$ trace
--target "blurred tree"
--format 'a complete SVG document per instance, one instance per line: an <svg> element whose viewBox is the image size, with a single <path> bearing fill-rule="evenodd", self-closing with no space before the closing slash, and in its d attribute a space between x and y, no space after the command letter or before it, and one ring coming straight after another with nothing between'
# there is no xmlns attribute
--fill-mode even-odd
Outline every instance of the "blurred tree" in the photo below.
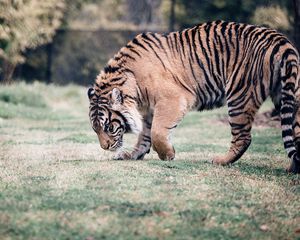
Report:
<svg viewBox="0 0 300 240"><path fill-rule="evenodd" d="M294 6L295 15L294 20L294 39L297 47L300 52L300 0L293 0Z"/></svg>
<svg viewBox="0 0 300 240"><path fill-rule="evenodd" d="M58 0L45 0L41 1L37 0L1 0L0 11L0 74L2 83L10 83L12 75L17 64L22 63L24 59L23 53L26 49L33 48L51 41L56 29L60 26L64 8L64 1Z"/></svg>
<svg viewBox="0 0 300 240"><path fill-rule="evenodd" d="M61 29L62 28L68 28L69 22L76 14L81 11L82 7L86 4L90 2L95 2L91 0L64 0L65 4L65 8L64 15L62 19Z"/></svg>
<svg viewBox="0 0 300 240"><path fill-rule="evenodd" d="M120 29L125 30L132 29L130 30L143 29L153 29L157 30L157 28L161 29L164 24L162 13L160 7L163 0L105 0L66 0L67 4L67 10L64 19L64 27L80 30L89 30L108 29L113 30Z"/></svg>
<svg viewBox="0 0 300 240"><path fill-rule="evenodd" d="M125 0L70 0L66 0L66 10L63 23L63 28L81 30L88 30L109 29L124 29L126 24L122 19L126 13L125 8Z"/></svg>
<svg viewBox="0 0 300 240"><path fill-rule="evenodd" d="M287 31L290 30L290 22L286 8L281 7L278 5L274 5L270 6L260 6L256 8L252 17L251 18L251 22L257 25L263 25L276 29L283 31Z"/></svg>
<svg viewBox="0 0 300 240"><path fill-rule="evenodd" d="M132 0L126 0L126 11L125 20L141 27L141 28L145 28L145 27L149 28L149 26L154 25L158 26L160 23L160 17L159 10L162 0L138 0L140 1Z"/></svg>
<svg viewBox="0 0 300 240"><path fill-rule="evenodd" d="M179 5L183 8L183 11L177 15L176 19L178 23L180 28L192 26L201 22L211 21L213 20L220 19L228 21L245 22L249 23L252 16L256 8L260 6L270 6L276 4L282 7L286 7L289 1L281 0L178 0Z"/></svg>
<svg viewBox="0 0 300 240"><path fill-rule="evenodd" d="M169 30L170 32L174 31L175 21L175 8L176 0L171 0L170 7L170 11L169 26Z"/></svg>

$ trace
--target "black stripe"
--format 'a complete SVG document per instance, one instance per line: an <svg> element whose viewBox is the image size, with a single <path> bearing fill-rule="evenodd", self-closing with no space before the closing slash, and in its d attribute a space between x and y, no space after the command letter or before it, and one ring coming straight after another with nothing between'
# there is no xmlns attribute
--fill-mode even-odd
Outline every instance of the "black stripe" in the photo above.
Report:
<svg viewBox="0 0 300 240"><path fill-rule="evenodd" d="M183 55L185 54L184 42L183 37L183 31L182 31L180 32L179 33L179 38L182 49Z"/></svg>
<svg viewBox="0 0 300 240"><path fill-rule="evenodd" d="M184 86L186 85L182 83L179 78L172 73L171 73L173 78L175 82L181 85L185 90L189 92L193 95L195 93L193 92L186 86Z"/></svg>
<svg viewBox="0 0 300 240"><path fill-rule="evenodd" d="M189 31L186 31L185 33L185 37L187 41L187 45L188 45L190 51L189 52L190 57L192 61L194 61L193 52L193 51L190 40L189 35Z"/></svg>
<svg viewBox="0 0 300 240"><path fill-rule="evenodd" d="M135 37L132 41L134 44L142 48L147 51L148 51L147 47L146 49L145 46L138 42L138 41Z"/></svg>
<svg viewBox="0 0 300 240"><path fill-rule="evenodd" d="M156 35L156 33L150 33L151 36L157 40L160 46L160 48L164 49L162 48L164 48L161 41L160 40Z"/></svg>
<svg viewBox="0 0 300 240"><path fill-rule="evenodd" d="M110 81L110 82L114 82L118 81L122 79L122 77L118 77L116 78L112 78Z"/></svg>
<svg viewBox="0 0 300 240"><path fill-rule="evenodd" d="M119 70L120 67L119 66L115 67L110 66L106 66L104 69L104 72L107 73L113 73Z"/></svg>
<svg viewBox="0 0 300 240"><path fill-rule="evenodd" d="M147 41L144 39L144 41L152 50L155 55L160 61L165 70L166 70L166 67L163 61L156 52L152 45Z"/></svg>
<svg viewBox="0 0 300 240"><path fill-rule="evenodd" d="M177 35L175 32L171 35L173 35L175 43L176 51L179 52L178 48Z"/></svg>
<svg viewBox="0 0 300 240"><path fill-rule="evenodd" d="M148 36L148 34L144 34L146 33L142 34L142 38L143 37L145 41L146 38L146 40L151 42L152 43L158 48L159 48L159 47L155 41Z"/></svg>
<svg viewBox="0 0 300 240"><path fill-rule="evenodd" d="M292 124L293 120L293 118L292 117L288 117L286 118L281 118L281 125L288 125L288 126Z"/></svg>

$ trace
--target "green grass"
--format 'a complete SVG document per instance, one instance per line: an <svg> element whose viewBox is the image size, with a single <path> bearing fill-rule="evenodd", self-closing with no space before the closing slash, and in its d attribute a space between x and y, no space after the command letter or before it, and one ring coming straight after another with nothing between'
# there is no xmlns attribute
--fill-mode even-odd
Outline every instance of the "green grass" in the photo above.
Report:
<svg viewBox="0 0 300 240"><path fill-rule="evenodd" d="M226 115L226 108L207 112L189 114L174 132L173 141L176 151L176 160L170 162L160 161L156 153L151 151L144 161L112 161L112 153L101 150L96 136L90 126L88 115L88 101L86 95L86 89L75 86L60 87L35 83L31 85L19 84L1 89L0 94L0 233L1 239L300 239L300 176L286 174L285 169L289 164L282 142L280 129L257 126L253 127L253 142L246 154L234 165L227 167L213 166L210 161L214 156L225 153L230 144L230 130L228 126L217 119ZM127 135L125 139L127 148L133 145L136 139L135 135ZM268 101L262 109L268 109L272 106ZM41 104L35 103L37 95ZM18 93L22 95L21 100L17 99Z"/></svg>
<svg viewBox="0 0 300 240"><path fill-rule="evenodd" d="M34 91L34 89L27 86L23 83L21 83L17 87L5 86L1 86L0 93L0 101L3 102L15 105L19 105L35 107L39 107L41 108L46 107L46 104L44 99L42 95L38 92Z"/></svg>
<svg viewBox="0 0 300 240"><path fill-rule="evenodd" d="M95 136L93 136L81 133L75 133L77 134L72 134L67 136L67 137L61 139L61 141L66 141L76 143L97 143L97 139L95 139Z"/></svg>

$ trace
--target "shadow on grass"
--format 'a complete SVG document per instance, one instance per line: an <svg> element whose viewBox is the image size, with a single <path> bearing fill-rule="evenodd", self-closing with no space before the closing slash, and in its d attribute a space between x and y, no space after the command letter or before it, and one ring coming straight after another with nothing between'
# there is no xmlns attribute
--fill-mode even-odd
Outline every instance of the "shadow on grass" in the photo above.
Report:
<svg viewBox="0 0 300 240"><path fill-rule="evenodd" d="M288 176L286 169L281 167L263 166L255 165L240 161L229 166L225 166L222 168L234 169L240 171L242 174L255 176L261 178L280 177L284 177ZM149 161L148 164L162 168L168 169L172 170L173 169L177 171L179 170L191 172L198 170L208 171L213 169L219 167L212 164L210 160L188 161L184 160L167 162L157 160L159 161Z"/></svg>
<svg viewBox="0 0 300 240"><path fill-rule="evenodd" d="M174 144L174 145L176 152L180 153L185 152L207 152L222 153L227 151L227 147L225 146L220 145L216 144L194 144L189 143L185 144Z"/></svg>
<svg viewBox="0 0 300 240"><path fill-rule="evenodd" d="M157 204L153 203L149 204L150 203L137 203L125 202L117 203L109 202L109 211L118 213L120 215L132 218L144 217L157 215L158 216L162 216L167 209L162 204L158 203Z"/></svg>
<svg viewBox="0 0 300 240"><path fill-rule="evenodd" d="M178 170L186 171L203 170L208 170L211 165L210 161L206 161L198 160L197 161L193 160L188 161L186 160L180 160L168 161L155 160L147 162L149 165L156 166L158 167L173 170L171 169Z"/></svg>
<svg viewBox="0 0 300 240"><path fill-rule="evenodd" d="M101 162L99 161L103 162L103 160L93 159L71 159L67 160L69 159L63 159L65 160L61 160L54 162L56 163L52 163L52 165L56 165L60 163L67 163L65 164L69 163L76 164L87 162Z"/></svg>
<svg viewBox="0 0 300 240"><path fill-rule="evenodd" d="M280 177L288 175L285 169L280 167L276 168L268 166L262 166L252 165L244 162L234 163L233 167L237 169L242 173L249 175L254 175L258 177L260 177L265 176L263 177L269 176L273 176Z"/></svg>

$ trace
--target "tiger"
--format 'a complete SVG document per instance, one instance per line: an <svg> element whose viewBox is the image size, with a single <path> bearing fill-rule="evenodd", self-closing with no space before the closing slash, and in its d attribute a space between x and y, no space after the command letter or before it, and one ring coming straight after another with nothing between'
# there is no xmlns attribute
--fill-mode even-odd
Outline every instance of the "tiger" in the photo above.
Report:
<svg viewBox="0 0 300 240"><path fill-rule="evenodd" d="M280 110L282 137L285 149L290 160L290 164L286 171L293 173L300 173L300 109L299 75L300 64L299 53L291 41L281 33L273 29L263 26L219 20L199 24L193 27L178 31L167 33L158 33L148 32L139 34L118 51L98 75L92 87L88 88L90 122L98 137L101 147L106 150L116 151L115 159L128 159L141 160L153 148L161 160L174 160L176 151L171 143L171 134L187 113L192 110L203 111L227 105L232 138L228 152L222 156L217 156L212 159L212 164L225 165L234 163L245 153L251 142L251 129L255 115L264 101L270 96L275 108ZM123 144L123 135L128 132L138 133L138 140L131 153L120 149Z"/></svg>

